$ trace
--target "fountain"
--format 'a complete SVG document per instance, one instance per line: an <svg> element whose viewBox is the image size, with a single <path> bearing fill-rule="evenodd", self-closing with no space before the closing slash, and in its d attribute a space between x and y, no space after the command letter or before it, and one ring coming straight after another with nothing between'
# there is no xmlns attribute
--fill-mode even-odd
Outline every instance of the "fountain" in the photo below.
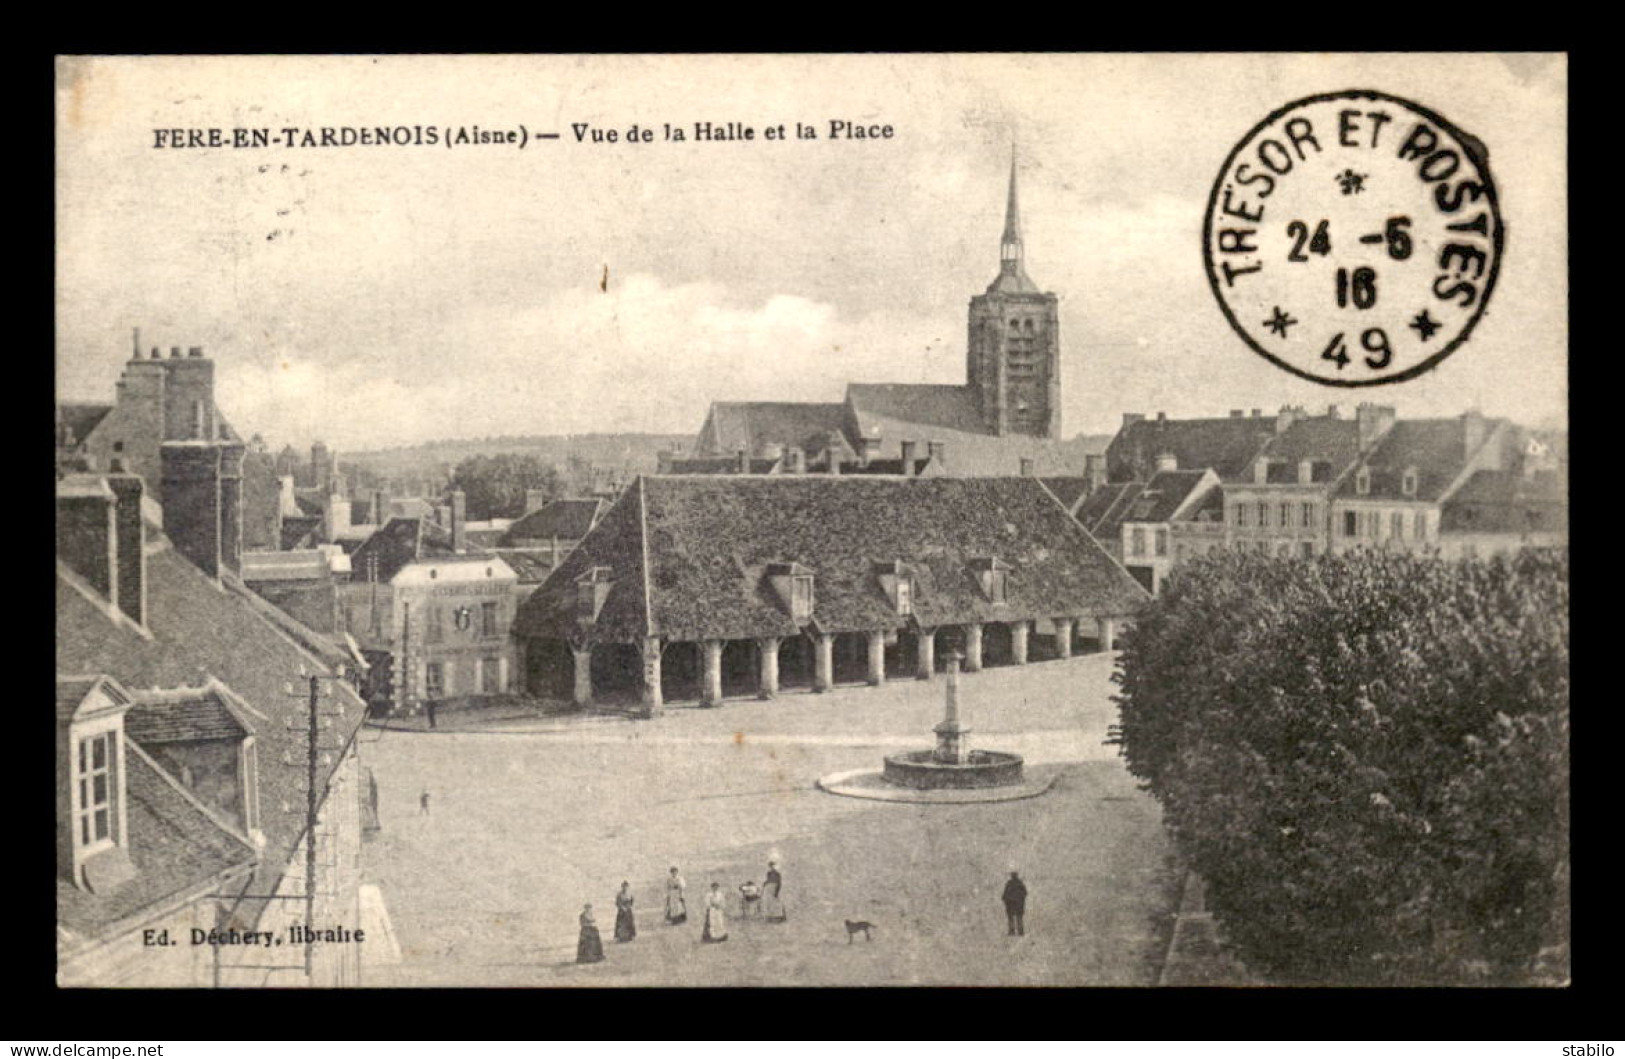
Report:
<svg viewBox="0 0 1625 1059"><path fill-rule="evenodd" d="M920 790L981 788L1020 785L1023 781L1023 758L1015 753L969 749L968 737L970 729L959 721L958 684L962 654L955 652L948 657L945 717L933 728L938 745L932 750L907 751L885 757L882 778L889 784Z"/></svg>
<svg viewBox="0 0 1625 1059"><path fill-rule="evenodd" d="M830 794L888 802L943 803L1003 802L1035 797L1048 791L1058 779L1059 769L1052 765L1034 768L1041 775L1024 774L1024 758L1014 753L970 748L969 741L970 728L962 722L959 711L960 653L948 657L944 719L932 728L937 740L935 748L904 751L883 757L883 770L859 769L836 773L819 779L817 786Z"/></svg>

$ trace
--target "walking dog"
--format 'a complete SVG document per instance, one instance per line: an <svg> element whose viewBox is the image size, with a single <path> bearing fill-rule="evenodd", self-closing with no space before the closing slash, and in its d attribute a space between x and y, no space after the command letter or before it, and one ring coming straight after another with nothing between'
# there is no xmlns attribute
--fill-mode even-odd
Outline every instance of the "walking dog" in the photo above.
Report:
<svg viewBox="0 0 1625 1059"><path fill-rule="evenodd" d="M861 921L844 920L845 926L848 936L848 941L850 945L857 933L863 933L867 941L872 942L871 932L876 926L866 921Z"/></svg>

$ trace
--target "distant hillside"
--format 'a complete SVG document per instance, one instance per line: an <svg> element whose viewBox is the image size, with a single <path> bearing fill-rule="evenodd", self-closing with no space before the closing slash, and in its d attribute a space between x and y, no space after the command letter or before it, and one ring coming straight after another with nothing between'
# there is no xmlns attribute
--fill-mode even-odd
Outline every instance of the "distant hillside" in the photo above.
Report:
<svg viewBox="0 0 1625 1059"><path fill-rule="evenodd" d="M640 434L592 434L576 435L510 435L472 439L438 440L407 447L340 453L341 464L364 467L386 477L428 475L443 467L452 467L470 456L509 453L532 454L563 469L573 456L602 468L654 473L661 449L686 450L694 435Z"/></svg>

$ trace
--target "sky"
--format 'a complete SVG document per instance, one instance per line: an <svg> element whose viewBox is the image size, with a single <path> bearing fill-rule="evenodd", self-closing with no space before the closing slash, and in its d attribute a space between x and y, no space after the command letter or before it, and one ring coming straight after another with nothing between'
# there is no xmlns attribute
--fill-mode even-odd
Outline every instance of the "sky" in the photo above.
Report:
<svg viewBox="0 0 1625 1059"><path fill-rule="evenodd" d="M57 103L57 399L108 402L138 327L143 347L202 346L217 361L218 403L238 431L302 448L318 438L349 452L451 437L627 431L696 433L713 400L841 400L847 381L962 383L968 301L996 276L1012 142L1016 145L1027 274L1059 296L1064 434L1115 432L1125 412L1223 416L1229 409L1385 402L1405 416L1454 415L1469 407L1538 425L1567 419L1566 59L1548 55L1108 55L931 56L149 57L59 59ZM1200 247L1206 197L1230 149L1268 113L1304 95L1371 87L1427 106L1487 144L1508 238L1496 291L1471 340L1429 374L1392 386L1344 391L1297 379L1254 354L1228 326L1207 284ZM517 145L155 148L155 129L378 127L475 127L561 134ZM666 122L691 134L696 122L753 126L751 142L665 142ZM830 139L831 121L892 128L890 138ZM576 123L620 133L619 143L577 142ZM625 141L632 124L657 130L655 143ZM796 122L816 127L818 140L796 139Z"/></svg>

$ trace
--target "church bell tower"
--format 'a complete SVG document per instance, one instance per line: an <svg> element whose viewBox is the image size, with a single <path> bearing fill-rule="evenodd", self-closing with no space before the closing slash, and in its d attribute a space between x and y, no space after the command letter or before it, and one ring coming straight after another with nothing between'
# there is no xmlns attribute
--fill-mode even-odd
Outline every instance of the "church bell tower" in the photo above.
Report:
<svg viewBox="0 0 1625 1059"><path fill-rule="evenodd" d="M970 300L967 363L967 380L988 432L997 435L1027 435L1052 439L1060 437L1060 387L1057 295L1041 291L1025 272L1019 216L1015 151L1012 147L1006 218L1000 246L1000 272L984 293Z"/></svg>

